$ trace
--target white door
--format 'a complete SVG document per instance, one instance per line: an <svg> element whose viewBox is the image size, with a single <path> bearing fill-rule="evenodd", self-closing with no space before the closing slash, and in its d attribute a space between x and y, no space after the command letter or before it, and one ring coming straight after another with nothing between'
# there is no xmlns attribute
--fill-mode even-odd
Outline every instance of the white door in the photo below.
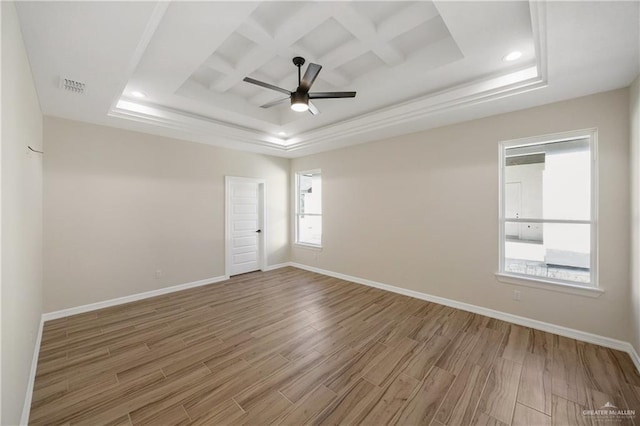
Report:
<svg viewBox="0 0 640 426"><path fill-rule="evenodd" d="M227 210L227 270L229 276L255 271L262 268L263 250L263 192L264 184L257 180L245 178L236 178L228 177L226 186L228 203Z"/></svg>
<svg viewBox="0 0 640 426"><path fill-rule="evenodd" d="M521 182L513 182L511 183L506 183L505 188L505 218L520 218L521 210ZM507 237L521 239L521 224L519 223L507 222L505 226L505 233Z"/></svg>

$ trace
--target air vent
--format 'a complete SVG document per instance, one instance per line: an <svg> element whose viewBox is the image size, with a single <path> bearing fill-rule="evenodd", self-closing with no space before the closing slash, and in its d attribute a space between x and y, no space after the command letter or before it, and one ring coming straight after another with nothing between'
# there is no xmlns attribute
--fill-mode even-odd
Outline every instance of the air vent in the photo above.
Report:
<svg viewBox="0 0 640 426"><path fill-rule="evenodd" d="M60 85L61 88L68 91L73 92L71 93L83 94L85 89L85 84L74 80L65 78L61 78Z"/></svg>

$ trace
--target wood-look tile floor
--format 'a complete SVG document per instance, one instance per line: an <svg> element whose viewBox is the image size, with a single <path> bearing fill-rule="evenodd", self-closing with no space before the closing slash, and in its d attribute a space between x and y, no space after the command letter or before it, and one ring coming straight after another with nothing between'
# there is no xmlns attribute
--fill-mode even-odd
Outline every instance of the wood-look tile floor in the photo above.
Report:
<svg viewBox="0 0 640 426"><path fill-rule="evenodd" d="M30 418L30 424L149 425L204 424L314 424L417 425L518 424L544 425L597 424L611 420L583 416L583 409L598 409L608 401L622 409L636 409L640 416L640 378L627 354L463 311L292 268L252 273L220 283L45 323ZM623 419L615 424L633 424L633 419Z"/></svg>

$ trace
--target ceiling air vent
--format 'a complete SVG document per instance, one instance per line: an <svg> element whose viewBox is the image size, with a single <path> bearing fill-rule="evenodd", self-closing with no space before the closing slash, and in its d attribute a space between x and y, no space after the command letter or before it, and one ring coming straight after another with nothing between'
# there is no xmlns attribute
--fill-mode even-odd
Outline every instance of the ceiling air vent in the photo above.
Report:
<svg viewBox="0 0 640 426"><path fill-rule="evenodd" d="M74 80L65 78L61 78L60 85L61 88L68 91L73 92L71 93L83 94L85 89L85 84Z"/></svg>

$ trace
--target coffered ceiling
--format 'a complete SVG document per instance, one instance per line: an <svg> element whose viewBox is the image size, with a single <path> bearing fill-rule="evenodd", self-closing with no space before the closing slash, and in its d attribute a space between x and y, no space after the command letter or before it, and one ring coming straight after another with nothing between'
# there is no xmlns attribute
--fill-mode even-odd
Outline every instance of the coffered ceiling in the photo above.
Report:
<svg viewBox="0 0 640 426"><path fill-rule="evenodd" d="M552 3L519 1L481 2L383 1L296 2L20 2L18 10L43 113L223 146L291 157L413 131L458 121L628 85L638 71L638 4L634 2ZM320 115L292 111L286 102L270 109L259 107L284 95L242 81L247 76L294 91L297 84L297 71L291 60L296 55L323 66L313 91L357 90L356 99L315 99ZM62 90L59 81L65 77L85 84L84 94ZM503 59L511 51L521 51L521 58L510 62Z"/></svg>

